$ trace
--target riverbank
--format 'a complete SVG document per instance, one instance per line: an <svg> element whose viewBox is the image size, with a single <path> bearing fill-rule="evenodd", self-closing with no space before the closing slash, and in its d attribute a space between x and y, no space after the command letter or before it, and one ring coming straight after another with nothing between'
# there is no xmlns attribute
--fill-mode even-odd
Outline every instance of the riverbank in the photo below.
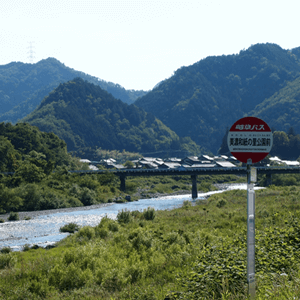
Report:
<svg viewBox="0 0 300 300"><path fill-rule="evenodd" d="M26 220L26 218L28 218L33 219L43 215L48 215L56 213L66 213L70 212L77 211L91 210L108 206L115 204L113 203L100 203L102 204L98 204L89 206L71 207L67 208L63 208L48 210L34 211L22 212L18 212L19 216L19 220ZM0 219L5 219L3 220L8 221L9 213L5 214L0 215Z"/></svg>
<svg viewBox="0 0 300 300"><path fill-rule="evenodd" d="M199 205L186 205L182 207L172 199L155 199L116 204L106 207L102 213L87 211L80 216L75 213L69 215L57 214L50 216L42 216L34 220L0 224L0 229L23 240L17 240L14 246L11 239L2 245L13 248L12 253L2 255L2 266L0 280L0 299L9 299L83 299L180 299L248 299L247 288L247 233L247 199L245 186L225 193L216 193ZM256 263L257 280L256 285L257 298L265 299L267 294L269 299L294 299L300 294L299 285L299 240L295 238L299 233L299 198L300 186L285 187L271 187L256 191L256 215L255 222L257 258ZM74 222L85 227L67 238L59 232L59 227L68 222ZM178 209L162 208L155 213L154 220L145 214L136 212L156 204L160 201L163 206L168 202ZM128 219L110 218L116 215L121 208L128 208ZM48 250L40 249L47 244L55 242L58 238L62 241L54 248ZM40 246L28 251L18 251L26 244L30 246L34 244ZM181 197L184 202L189 197ZM93 219L93 223L85 223ZM39 230L42 234L37 238ZM80 218L85 219L79 224ZM109 218L103 218L106 214Z"/></svg>
<svg viewBox="0 0 300 300"><path fill-rule="evenodd" d="M34 211L18 212L19 216L19 220L25 220L28 218L33 219L39 216L44 215L48 215L56 213L67 213L77 211L92 210L96 209L101 208L115 204L117 202L113 202L109 203L103 203L87 206L73 207L54 209L48 210ZM162 198L167 196L171 196L190 195L191 191L185 190L178 191L171 193L150 193L145 189L138 189L137 193L133 194L132 198L140 200L146 199L157 198ZM224 190L233 185L239 185L237 184L214 184L217 190ZM7 222L10 214L8 213L6 214L0 214L0 218ZM204 192L202 191L198 191L199 194ZM210 197L208 195L206 198Z"/></svg>

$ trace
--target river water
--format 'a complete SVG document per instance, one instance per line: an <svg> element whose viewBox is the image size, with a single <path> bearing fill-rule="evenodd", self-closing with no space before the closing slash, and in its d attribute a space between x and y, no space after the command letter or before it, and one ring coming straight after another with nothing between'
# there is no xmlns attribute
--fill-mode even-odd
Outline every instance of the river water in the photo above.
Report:
<svg viewBox="0 0 300 300"><path fill-rule="evenodd" d="M119 211L126 208L128 210L132 211L136 210L143 211L145 208L152 207L156 210L168 210L182 206L183 202L186 200L192 201L191 195L179 195L177 196L168 196L157 198L145 199L133 202L129 202L124 204L113 204L94 209L87 209L65 212L59 212L40 215L29 220L16 221L0 223L0 249L4 247L10 247L15 251L23 250L22 249L24 245L37 245L41 247L45 247L54 243L62 239L68 235L68 233L60 233L59 228L67 223L74 222L81 226L96 226L104 216L115 219ZM235 185L230 185L223 189L211 192L198 194L198 199L204 199L215 193L220 193L226 190L233 189L247 189L247 184L237 184Z"/></svg>

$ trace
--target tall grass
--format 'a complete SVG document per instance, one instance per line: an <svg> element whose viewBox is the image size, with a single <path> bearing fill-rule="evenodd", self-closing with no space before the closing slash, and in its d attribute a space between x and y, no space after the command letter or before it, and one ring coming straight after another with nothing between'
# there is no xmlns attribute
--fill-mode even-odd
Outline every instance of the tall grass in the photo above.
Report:
<svg viewBox="0 0 300 300"><path fill-rule="evenodd" d="M124 210L119 213L116 221L104 217L97 227L83 227L77 232L58 243L56 248L49 250L40 249L0 254L0 260L2 267L0 271L0 299L248 299L246 275L246 191L230 191L212 196L207 200L199 202L193 206L188 203L181 208L168 211L156 211L148 209L143 212L131 212ZM296 186L286 187L272 187L267 189L256 191L256 271L257 299L299 299L300 231L300 213L298 207L300 203L300 188Z"/></svg>

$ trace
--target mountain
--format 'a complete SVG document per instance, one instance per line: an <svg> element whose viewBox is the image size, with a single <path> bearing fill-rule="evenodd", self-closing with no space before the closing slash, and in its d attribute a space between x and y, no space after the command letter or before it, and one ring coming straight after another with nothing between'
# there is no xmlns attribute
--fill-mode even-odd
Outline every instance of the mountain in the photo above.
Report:
<svg viewBox="0 0 300 300"><path fill-rule="evenodd" d="M180 136L189 136L198 144L216 153L221 144L222 140L227 128L231 126L236 120L250 113L256 114L256 107L292 82L300 76L300 66L299 47L291 51L285 50L274 44L256 44L238 54L234 55L208 57L190 66L178 69L171 78L164 81L151 91L142 97L136 100L135 104L148 112L152 113Z"/></svg>
<svg viewBox="0 0 300 300"><path fill-rule="evenodd" d="M249 113L249 115L257 116L265 121L273 128L279 131L283 131L287 132L292 126L296 133L297 132L300 133L300 76L293 81L287 82L285 87L281 89L270 97L264 100L263 102L256 106L254 110Z"/></svg>
<svg viewBox="0 0 300 300"><path fill-rule="evenodd" d="M106 90L116 98L120 99L124 102L129 104L134 102L137 98L143 96L146 92L142 91L126 90L118 84L104 81L79 71L69 68L54 58L50 58L39 61L37 64L27 64L19 62L12 62L6 65L0 65L0 121L9 121L13 123L24 117L31 112L41 103L42 99L61 83L71 80L76 77L80 77L87 81L95 84Z"/></svg>
<svg viewBox="0 0 300 300"><path fill-rule="evenodd" d="M68 151L74 151L82 148L89 147L94 148L99 147L109 150L124 150L135 152L150 152L174 150L190 150L191 147L199 151L197 145L187 138L181 138L150 113L148 113L134 105L129 105L115 98L105 90L80 78L75 78L74 80L61 84L45 98L37 109L23 119L22 122L26 122L37 127L41 130L47 132L53 132L67 143Z"/></svg>

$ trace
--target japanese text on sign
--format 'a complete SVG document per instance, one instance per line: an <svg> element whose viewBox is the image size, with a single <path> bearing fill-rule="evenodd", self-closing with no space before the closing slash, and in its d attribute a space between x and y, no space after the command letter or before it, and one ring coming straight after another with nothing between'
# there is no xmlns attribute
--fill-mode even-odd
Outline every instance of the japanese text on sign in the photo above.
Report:
<svg viewBox="0 0 300 300"><path fill-rule="evenodd" d="M245 125L239 124L237 125L236 125L235 129L240 130L249 130L253 131L254 130L260 131L264 131L265 129L263 124L259 125L251 125L249 124Z"/></svg>
<svg viewBox="0 0 300 300"><path fill-rule="evenodd" d="M230 142L229 146L270 146L271 144L271 139L269 138L230 138Z"/></svg>

